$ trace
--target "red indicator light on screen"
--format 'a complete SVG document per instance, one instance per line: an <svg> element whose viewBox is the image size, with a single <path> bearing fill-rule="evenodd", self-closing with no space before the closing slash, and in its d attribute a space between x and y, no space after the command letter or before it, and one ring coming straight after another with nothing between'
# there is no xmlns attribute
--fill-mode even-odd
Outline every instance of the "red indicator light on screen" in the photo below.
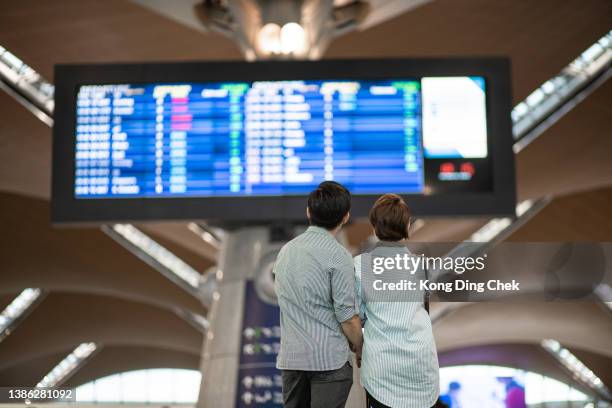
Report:
<svg viewBox="0 0 612 408"><path fill-rule="evenodd" d="M440 165L440 173L451 173L455 172L455 166L453 163L449 162L445 162Z"/></svg>
<svg viewBox="0 0 612 408"><path fill-rule="evenodd" d="M464 162L466 163L462 163L460 167L460 172L470 174L472 177L475 173L475 168L473 164L474 163L468 162Z"/></svg>

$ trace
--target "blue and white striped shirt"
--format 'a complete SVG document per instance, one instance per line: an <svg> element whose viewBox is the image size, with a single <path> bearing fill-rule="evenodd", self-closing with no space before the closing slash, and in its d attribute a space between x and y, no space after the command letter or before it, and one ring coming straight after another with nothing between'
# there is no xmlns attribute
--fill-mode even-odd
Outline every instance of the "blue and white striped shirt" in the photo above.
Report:
<svg viewBox="0 0 612 408"><path fill-rule="evenodd" d="M355 299L354 268L351 254L324 228L311 226L306 231L283 246L277 258L274 268L276 292L281 313L281 346L277 361L277 368L290 370L323 371L341 368L350 358L348 342L341 329L341 324L357 314Z"/></svg>
<svg viewBox="0 0 612 408"><path fill-rule="evenodd" d="M367 391L378 401L393 408L424 408L433 406L439 394L439 371L437 355L431 322L421 297L418 301L379 301L363 298L367 291L362 291L362 262L367 257L394 257L398 254L410 253L406 247L399 243L380 242L371 253L360 255L354 258L357 300L361 319L365 320L364 333L364 346L362 355L361 382ZM416 282L426 277L422 268L413 275L406 273L402 278Z"/></svg>

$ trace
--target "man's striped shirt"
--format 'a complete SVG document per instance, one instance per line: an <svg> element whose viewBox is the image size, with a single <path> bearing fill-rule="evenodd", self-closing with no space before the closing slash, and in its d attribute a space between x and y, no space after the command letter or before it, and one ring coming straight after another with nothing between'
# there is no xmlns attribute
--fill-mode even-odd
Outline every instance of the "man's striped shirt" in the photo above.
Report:
<svg viewBox="0 0 612 408"><path fill-rule="evenodd" d="M326 230L319 227L311 226L302 234L284 245L277 258L274 268L276 293L281 312L281 346L276 368L290 370L323 371L341 368L351 358L347 340L342 331L341 324L357 314L355 301L354 268L351 254Z"/></svg>

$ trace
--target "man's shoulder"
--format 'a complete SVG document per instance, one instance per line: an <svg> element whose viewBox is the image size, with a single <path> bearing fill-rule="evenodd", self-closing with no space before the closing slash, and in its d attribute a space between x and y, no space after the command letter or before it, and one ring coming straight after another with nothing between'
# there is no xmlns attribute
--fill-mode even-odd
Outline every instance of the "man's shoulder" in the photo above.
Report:
<svg viewBox="0 0 612 408"><path fill-rule="evenodd" d="M349 250L338 242L336 242L337 244L335 250L340 256L349 260L352 261L353 257L353 256Z"/></svg>
<svg viewBox="0 0 612 408"><path fill-rule="evenodd" d="M307 246L308 246L307 243L304 238L304 233L301 234L293 238L284 244L281 249L281 252L287 252L289 251L302 249Z"/></svg>
<svg viewBox="0 0 612 408"><path fill-rule="evenodd" d="M284 257L295 258L296 255L304 255L313 252L318 252L318 247L312 243L304 233L295 237L284 244L281 248L279 252L278 257Z"/></svg>
<svg viewBox="0 0 612 408"><path fill-rule="evenodd" d="M283 245L281 249L281 253L288 255L295 253L311 253L320 258L324 257L333 259L335 261L339 260L344 261L348 260L352 262L352 256L350 252L334 238L332 236L326 237L324 235L314 234L305 230L305 232L297 236Z"/></svg>
<svg viewBox="0 0 612 408"><path fill-rule="evenodd" d="M335 239L333 245L330 245L328 255L333 263L335 264L344 266L353 264L353 260L352 255L349 250L338 242Z"/></svg>

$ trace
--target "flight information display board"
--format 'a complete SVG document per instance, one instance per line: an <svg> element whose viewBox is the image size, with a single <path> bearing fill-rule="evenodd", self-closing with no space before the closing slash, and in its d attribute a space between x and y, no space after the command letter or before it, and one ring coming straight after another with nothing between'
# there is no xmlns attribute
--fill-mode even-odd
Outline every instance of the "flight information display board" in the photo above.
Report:
<svg viewBox="0 0 612 408"><path fill-rule="evenodd" d="M244 200L286 210L290 201L306 195L322 181L333 180L342 183L357 197L370 197L391 192L422 198L458 194L495 194L495 163L504 160L496 147L507 134L492 134L491 118L498 109L491 103L496 90L495 72L468 70L462 75L452 68L446 75L410 72L371 76L355 65L329 62L224 63L233 68L245 67L239 81L235 70L215 72L208 81L192 81L193 74L179 76L180 64L170 64L178 74L161 80L142 79L130 74L134 65L123 66L124 76L118 66L90 66L80 72L100 71L112 67L112 82L94 74L70 79L72 91L63 95L70 107L57 100L56 112L65 112L68 120L55 116L63 130L56 137L54 165L54 202L60 191L65 206L97 208L112 215L109 219L174 219L194 216L178 214L168 206L193 208L197 200L206 205L201 211L202 217L225 218L222 207L238 209L237 202ZM254 74L252 68L263 65L268 68L311 67L303 77L284 71L265 70ZM323 75L315 69L330 63L346 67L343 75ZM65 66L58 73L60 97L62 86L63 71L79 71L78 66ZM69 155L70 170L56 158ZM71 180L56 180L59 172ZM134 214L130 207L142 209L142 214Z"/></svg>
<svg viewBox="0 0 612 408"><path fill-rule="evenodd" d="M243 83L169 84L81 86L77 98L76 171L75 196L79 198L263 195L307 194L322 181L335 180L345 185L355 194L376 194L386 190L404 193L423 193L424 182L421 137L421 108L420 81L286 81ZM482 112L475 120L485 123L484 101L482 97ZM480 142L486 154L486 133ZM433 95L432 105L444 103ZM449 109L465 110L462 104Z"/></svg>

